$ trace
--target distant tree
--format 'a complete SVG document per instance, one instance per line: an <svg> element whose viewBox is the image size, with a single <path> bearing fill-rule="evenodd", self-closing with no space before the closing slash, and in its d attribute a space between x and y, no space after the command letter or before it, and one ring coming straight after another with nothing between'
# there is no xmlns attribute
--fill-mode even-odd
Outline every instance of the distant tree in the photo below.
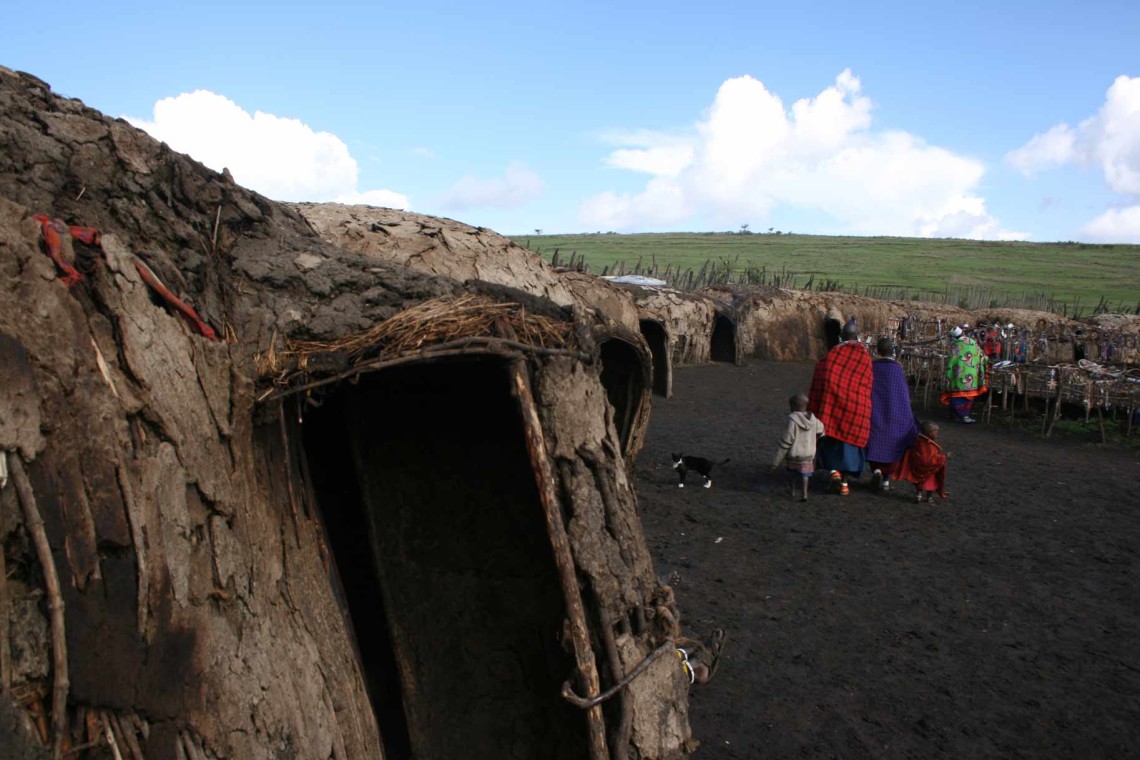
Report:
<svg viewBox="0 0 1140 760"><path fill-rule="evenodd" d="M536 228L534 231L536 235L541 235L543 234L543 230L541 229Z"/></svg>
<svg viewBox="0 0 1140 760"><path fill-rule="evenodd" d="M750 234L749 231L749 224L742 224L740 228L740 234Z"/></svg>
<svg viewBox="0 0 1140 760"><path fill-rule="evenodd" d="M775 227L769 227L768 230L768 234L773 234L774 228Z"/></svg>

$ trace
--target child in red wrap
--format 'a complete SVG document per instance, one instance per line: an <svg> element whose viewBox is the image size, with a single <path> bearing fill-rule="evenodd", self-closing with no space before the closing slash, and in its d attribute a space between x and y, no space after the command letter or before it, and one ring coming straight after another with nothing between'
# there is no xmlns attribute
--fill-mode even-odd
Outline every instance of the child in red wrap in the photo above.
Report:
<svg viewBox="0 0 1140 760"><path fill-rule="evenodd" d="M932 501L935 492L944 500L948 498L945 487L946 465L949 455L943 451L938 441L939 427L935 422L927 421L921 425L921 432L899 462L895 478L916 484L915 502Z"/></svg>

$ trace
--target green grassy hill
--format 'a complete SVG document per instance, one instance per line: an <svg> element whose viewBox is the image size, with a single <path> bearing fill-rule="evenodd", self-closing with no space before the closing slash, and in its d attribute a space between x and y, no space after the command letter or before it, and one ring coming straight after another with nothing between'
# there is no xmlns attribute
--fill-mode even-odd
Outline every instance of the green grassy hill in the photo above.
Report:
<svg viewBox="0 0 1140 760"><path fill-rule="evenodd" d="M1099 245L1076 243L1031 243L883 237L840 237L780 234L692 233L607 234L516 236L511 239L550 260L556 251L563 263L572 255L585 261L592 273L613 273L624 264L624 271L632 271L640 260L643 274L655 265L659 276L669 269L669 280L681 284L686 269L698 272L710 261L723 273L728 270L733 281L771 282L774 276L790 287L818 287L825 282L850 292L885 298L915 297L976 307L1017 306L1088 314L1100 305L1101 310L1134 312L1140 305L1140 245Z"/></svg>

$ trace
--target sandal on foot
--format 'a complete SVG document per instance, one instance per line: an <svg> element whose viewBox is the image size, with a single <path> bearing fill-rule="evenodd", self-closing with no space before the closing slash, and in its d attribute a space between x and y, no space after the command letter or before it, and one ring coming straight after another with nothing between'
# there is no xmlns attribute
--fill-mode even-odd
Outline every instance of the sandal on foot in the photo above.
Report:
<svg viewBox="0 0 1140 760"><path fill-rule="evenodd" d="M726 635L725 630L717 628L712 634L708 643L708 647L710 654L710 662L708 666L708 677L706 682L712 680L716 672L724 650Z"/></svg>
<svg viewBox="0 0 1140 760"><path fill-rule="evenodd" d="M841 483L839 493L839 495L844 496L849 496L850 491L849 487L847 483Z"/></svg>

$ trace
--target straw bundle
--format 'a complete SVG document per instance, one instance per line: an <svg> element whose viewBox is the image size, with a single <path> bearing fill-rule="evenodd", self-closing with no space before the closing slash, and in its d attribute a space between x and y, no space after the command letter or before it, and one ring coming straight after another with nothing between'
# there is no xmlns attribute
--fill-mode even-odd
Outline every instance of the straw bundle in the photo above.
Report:
<svg viewBox="0 0 1140 760"><path fill-rule="evenodd" d="M458 340L475 338L500 339L539 348L564 348L574 341L572 324L528 312L518 303L497 301L482 295L466 294L458 296L445 296L429 300L401 312L363 332L333 341L289 340L282 351L273 346L256 360L260 376L276 375L275 383L280 384L295 372L303 372L309 365L311 357L334 355L345 358L351 366L379 357L393 357Z"/></svg>

